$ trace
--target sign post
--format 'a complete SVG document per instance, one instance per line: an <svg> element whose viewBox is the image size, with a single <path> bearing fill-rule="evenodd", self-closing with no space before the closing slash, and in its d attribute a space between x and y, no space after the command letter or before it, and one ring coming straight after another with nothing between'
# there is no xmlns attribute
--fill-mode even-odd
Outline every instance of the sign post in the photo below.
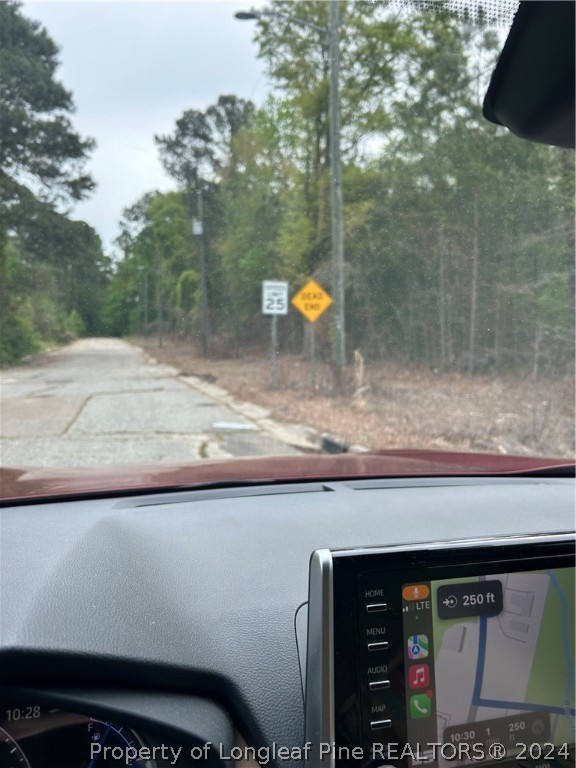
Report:
<svg viewBox="0 0 576 768"><path fill-rule="evenodd" d="M315 331L315 327L316 327L314 323L310 323L310 384L312 391L316 391L316 354Z"/></svg>
<svg viewBox="0 0 576 768"><path fill-rule="evenodd" d="M315 322L332 303L333 301L329 294L324 291L315 280L311 279L306 284L292 299L292 303L303 315L310 324L309 331L311 387L314 391L316 388L316 362L315 339Z"/></svg>
<svg viewBox="0 0 576 768"><path fill-rule="evenodd" d="M287 315L288 311L288 283L284 281L263 281L262 286L262 313L266 315L271 315L271 345L270 360L271 364L270 373L270 389L276 390L277 372L277 319L278 315Z"/></svg>

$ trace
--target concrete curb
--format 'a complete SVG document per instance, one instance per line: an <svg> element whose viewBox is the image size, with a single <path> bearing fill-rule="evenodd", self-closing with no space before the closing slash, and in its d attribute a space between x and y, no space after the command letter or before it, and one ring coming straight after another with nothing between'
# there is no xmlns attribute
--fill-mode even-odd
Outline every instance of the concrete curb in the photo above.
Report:
<svg viewBox="0 0 576 768"><path fill-rule="evenodd" d="M270 418L270 411L253 403L239 401L231 395L223 388L192 375L179 375L178 378L184 383L226 406L242 417L281 442L304 452L320 452L319 442L317 436L317 432L313 428L295 424L277 422Z"/></svg>
<svg viewBox="0 0 576 768"><path fill-rule="evenodd" d="M172 374L188 386L199 391L229 408L246 420L279 441L305 453L326 453L330 454L353 453L367 453L369 449L361 445L348 445L339 438L326 433L321 434L313 427L290 423L278 422L270 418L270 411L254 403L239 401L223 388L194 375L185 375L172 366L160 363L153 357L146 354L140 347L150 364L161 366L168 374Z"/></svg>

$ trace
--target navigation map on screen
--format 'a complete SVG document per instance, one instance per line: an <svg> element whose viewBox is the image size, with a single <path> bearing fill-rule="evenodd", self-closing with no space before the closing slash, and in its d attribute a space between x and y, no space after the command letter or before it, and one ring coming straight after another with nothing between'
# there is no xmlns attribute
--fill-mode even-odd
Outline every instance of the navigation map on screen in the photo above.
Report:
<svg viewBox="0 0 576 768"><path fill-rule="evenodd" d="M402 590L405 646L407 719L409 742L421 745L431 742L460 745L504 745L509 757L517 755L523 744L534 745L529 756L533 763L545 757L546 745L573 745L576 715L574 691L575 671L575 622L574 567L547 570L489 575L405 585ZM448 747L442 754L437 750L420 757L419 761L455 765ZM468 763L465 753L461 763ZM486 763L491 761L486 751Z"/></svg>

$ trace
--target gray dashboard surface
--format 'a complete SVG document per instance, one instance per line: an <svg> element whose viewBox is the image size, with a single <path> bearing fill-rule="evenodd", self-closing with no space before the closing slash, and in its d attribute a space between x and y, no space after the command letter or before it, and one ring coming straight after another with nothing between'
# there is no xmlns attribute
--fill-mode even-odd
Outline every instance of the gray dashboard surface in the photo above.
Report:
<svg viewBox="0 0 576 768"><path fill-rule="evenodd" d="M297 746L303 742L304 710L294 624L297 608L307 600L309 557L314 550L574 530L574 480L505 478L337 483L277 487L235 497L234 490L115 499L101 499L6 507L0 513L0 681L15 683L44 680L46 684L102 684L179 691L208 696L226 708L251 745Z"/></svg>

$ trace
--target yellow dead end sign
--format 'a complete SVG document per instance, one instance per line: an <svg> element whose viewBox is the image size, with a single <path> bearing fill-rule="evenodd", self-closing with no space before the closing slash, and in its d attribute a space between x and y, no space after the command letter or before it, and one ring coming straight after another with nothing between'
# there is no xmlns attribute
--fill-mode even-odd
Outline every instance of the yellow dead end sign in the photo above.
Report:
<svg viewBox="0 0 576 768"><path fill-rule="evenodd" d="M315 280L310 279L302 289L292 298L291 302L304 316L309 322L314 323L333 302L332 298L321 288Z"/></svg>

